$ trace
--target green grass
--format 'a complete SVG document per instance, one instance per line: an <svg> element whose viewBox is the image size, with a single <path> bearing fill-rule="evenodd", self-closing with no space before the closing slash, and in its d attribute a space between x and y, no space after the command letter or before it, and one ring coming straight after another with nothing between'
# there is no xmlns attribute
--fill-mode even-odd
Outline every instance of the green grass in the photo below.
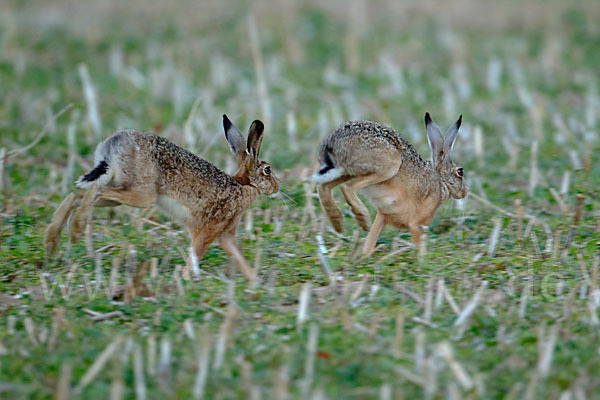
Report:
<svg viewBox="0 0 600 400"><path fill-rule="evenodd" d="M192 398L202 360L209 356L204 399L253 398L598 398L598 266L600 243L599 93L597 76L600 8L593 0L571 4L549 1L453 4L441 15L425 6L412 7L395 2L365 3L365 12L341 1L324 7L288 0L285 7L260 2L227 7L219 3L181 3L169 7L127 3L81 4L63 0L54 3L10 1L0 7L0 147L10 152L31 143L52 115L71 102L74 107L56 120L37 146L5 162L5 188L0 194L0 392L2 398L53 398L59 389L60 374L74 398L108 398L121 387L123 398L137 397L136 385L145 389L147 398ZM283 179L284 198L261 198L251 208L251 226L243 219L237 236L246 258L259 264L260 286L250 289L217 245L210 247L201 263L201 274L188 280L183 272L189 241L186 233L158 211L127 208L95 211L92 227L93 257L89 258L84 241L70 246L63 237L57 258L46 259L42 236L56 206L91 162L96 144L116 129L133 128L162 134L225 169L233 163L219 123L224 112L242 128L258 117L267 123L262 155ZM334 235L314 193L307 197L304 187L316 166L316 152L322 136L348 118L371 119L393 126L429 158L422 117L427 110L444 127L464 114L454 158L464 166L472 192L488 202L470 196L461 207L449 201L439 209L430 229L425 257L405 247L411 236L405 231L384 229L375 255L362 259L359 250L365 237L338 192L336 196L346 215L344 235ZM113 271L118 286L153 258L158 264L158 276L145 273L144 280L155 296L126 300L105 295ZM260 53L269 97L270 116L262 109L247 17L253 9L258 29ZM86 64L96 92L103 132L97 138L87 118L87 105L78 69L80 62ZM485 291L463 324L440 289L443 285L462 313L485 283ZM89 383L82 380L104 349L116 340L116 350ZM317 235L321 235L329 252L325 257L337 280L333 288L319 257ZM298 323L299 295L309 282L311 290L306 322ZM538 180L530 193L532 142L538 141ZM550 189L560 190L566 172L570 177L562 211ZM494 61L501 65L497 89L491 89L487 76ZM577 193L585 195L580 223L572 227ZM501 224L495 253L487 254L496 217ZM395 83L382 60L387 59L402 78ZM120 314L95 322L88 311ZM291 112L296 126L296 145L287 130ZM220 341L226 339L221 366L215 367ZM482 130L482 155L477 154L475 130ZM69 149L67 132L73 123L76 143ZM521 201L526 216L519 221L515 200ZM316 349L309 346L310 332L317 333ZM451 360L443 351L446 342L452 350ZM72 172L66 160L76 153ZM198 110L189 117L196 98ZM96 291L98 275L104 284ZM467 378L460 381L457 367Z"/></svg>

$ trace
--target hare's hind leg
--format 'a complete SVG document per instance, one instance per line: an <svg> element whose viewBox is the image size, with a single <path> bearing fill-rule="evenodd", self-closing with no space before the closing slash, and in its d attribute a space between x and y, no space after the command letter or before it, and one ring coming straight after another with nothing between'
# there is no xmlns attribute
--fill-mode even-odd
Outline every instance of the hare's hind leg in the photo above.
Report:
<svg viewBox="0 0 600 400"><path fill-rule="evenodd" d="M150 206L156 201L157 197L156 191L152 189L140 190L125 189L107 188L102 191L99 197L104 200L108 200L139 208L145 208Z"/></svg>
<svg viewBox="0 0 600 400"><path fill-rule="evenodd" d="M354 177L345 183L341 185L342 192L347 202L351 207L352 211L356 218L361 228L366 231L369 231L371 223L367 207L363 203L357 195L357 191L364 187L385 181L391 178L397 172L397 168L385 174L375 172L365 175Z"/></svg>
<svg viewBox="0 0 600 400"><path fill-rule="evenodd" d="M75 243L79 241L87 224L91 218L92 212L92 208L97 198L99 187L97 183L93 183L85 193L80 201L80 206L74 213L70 223L69 234L71 243Z"/></svg>
<svg viewBox="0 0 600 400"><path fill-rule="evenodd" d="M338 233L343 233L343 216L341 211L334 202L332 195L332 189L336 186L352 178L349 176L343 176L331 181L323 183L318 186L318 193L321 204L333 226Z"/></svg>
<svg viewBox="0 0 600 400"><path fill-rule="evenodd" d="M51 255L55 253L57 249L61 234L70 216L76 211L72 219L72 224L77 226L74 228L70 228L70 235L73 240L77 241L81 235L81 231L84 227L82 219L85 219L85 213L88 212L89 204L82 211L80 207L84 201L84 192L71 193L63 200L54 213L52 219L45 232L44 243L45 241L47 254ZM94 200L89 198L85 201L93 201L93 207L110 207L119 205L120 203L110 200L97 198Z"/></svg>
<svg viewBox="0 0 600 400"><path fill-rule="evenodd" d="M80 203L80 194L70 193L61 203L57 208L53 215L50 223L46 229L44 239L47 254L51 255L55 253L58 247L58 243L60 239L60 236L69 217L75 208L76 209Z"/></svg>
<svg viewBox="0 0 600 400"><path fill-rule="evenodd" d="M98 198L94 201L93 206L96 207L115 207L121 205L121 203L117 201L102 198Z"/></svg>
<svg viewBox="0 0 600 400"><path fill-rule="evenodd" d="M79 202L81 205L75 212L70 223L69 234L71 243L75 243L79 241L87 224L90 220L92 215L92 207L111 207L118 206L120 202L100 197L100 187L98 183L93 183Z"/></svg>

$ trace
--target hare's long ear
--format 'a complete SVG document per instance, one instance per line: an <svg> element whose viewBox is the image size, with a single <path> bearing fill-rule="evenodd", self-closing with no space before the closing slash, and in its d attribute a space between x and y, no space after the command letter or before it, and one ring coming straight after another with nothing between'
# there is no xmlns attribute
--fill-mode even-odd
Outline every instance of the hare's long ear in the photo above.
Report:
<svg viewBox="0 0 600 400"><path fill-rule="evenodd" d="M437 169L444 159L444 139L440 130L438 126L431 118L428 112L425 115L425 121L428 141L432 154L432 158L433 166Z"/></svg>
<svg viewBox="0 0 600 400"><path fill-rule="evenodd" d="M444 162L450 160L450 157L457 135L462 122L462 115L460 115L459 118L454 125L451 126L446 133L444 143Z"/></svg>
<svg viewBox="0 0 600 400"><path fill-rule="evenodd" d="M231 150L234 154L238 155L240 151L245 151L245 140L243 134L239 130L228 118L224 113L223 115L223 125L226 138L230 146Z"/></svg>
<svg viewBox="0 0 600 400"><path fill-rule="evenodd" d="M258 156L262 142L264 128L264 124L259 120L255 120L251 125L248 132L247 149L249 155L256 161L258 160Z"/></svg>

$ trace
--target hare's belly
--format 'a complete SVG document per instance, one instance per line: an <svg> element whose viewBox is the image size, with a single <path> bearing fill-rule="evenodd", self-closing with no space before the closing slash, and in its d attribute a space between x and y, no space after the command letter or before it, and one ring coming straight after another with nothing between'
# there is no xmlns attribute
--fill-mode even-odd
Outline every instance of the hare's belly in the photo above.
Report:
<svg viewBox="0 0 600 400"><path fill-rule="evenodd" d="M168 215L172 218L178 223L185 224L191 220L191 212L187 207L176 200L166 195L158 195L157 197L156 204L164 213Z"/></svg>
<svg viewBox="0 0 600 400"><path fill-rule="evenodd" d="M409 202L403 201L403 195L396 190L393 190L386 185L371 185L360 190L372 203L380 211L385 214L405 214L414 212L413 205Z"/></svg>

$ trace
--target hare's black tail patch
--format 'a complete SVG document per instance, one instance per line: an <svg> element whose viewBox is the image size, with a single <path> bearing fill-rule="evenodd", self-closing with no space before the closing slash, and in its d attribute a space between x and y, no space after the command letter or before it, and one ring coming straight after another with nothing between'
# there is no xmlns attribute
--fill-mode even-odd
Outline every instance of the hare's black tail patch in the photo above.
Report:
<svg viewBox="0 0 600 400"><path fill-rule="evenodd" d="M81 177L80 182L92 182L98 179L98 178L106 173L108 169L108 165L103 159L96 167L86 174L85 175Z"/></svg>
<svg viewBox="0 0 600 400"><path fill-rule="evenodd" d="M313 175L313 179L318 183L323 183L331 181L343 175L344 170L335 166L330 154L332 150L331 147L327 146L324 151L323 158L323 164L317 173Z"/></svg>
<svg viewBox="0 0 600 400"><path fill-rule="evenodd" d="M108 182L112 178L108 173L110 168L107 162L103 160L98 163L93 169L86 174L80 177L76 183L77 186L81 188L87 188L93 183L97 181L102 177L103 184Z"/></svg>
<svg viewBox="0 0 600 400"><path fill-rule="evenodd" d="M319 175L323 175L327 173L327 172L332 169L336 167L331 159L330 152L332 151L331 147L327 146L325 149L324 154L324 164L321 168L318 173Z"/></svg>

